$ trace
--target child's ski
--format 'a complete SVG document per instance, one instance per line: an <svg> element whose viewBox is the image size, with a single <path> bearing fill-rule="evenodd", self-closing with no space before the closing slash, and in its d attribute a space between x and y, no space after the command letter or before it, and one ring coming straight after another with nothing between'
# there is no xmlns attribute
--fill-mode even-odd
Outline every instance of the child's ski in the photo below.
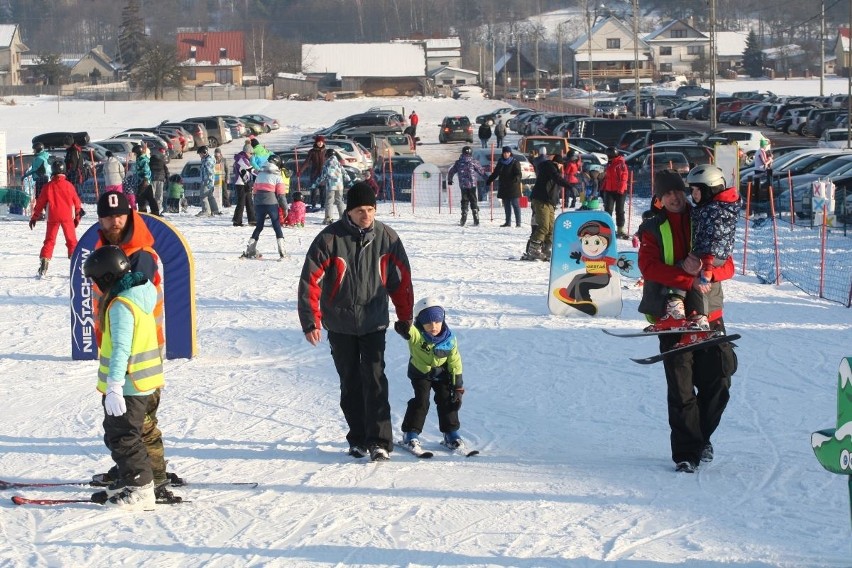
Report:
<svg viewBox="0 0 852 568"><path fill-rule="evenodd" d="M655 331L625 331L602 329L604 333L611 336L625 338L642 337L646 336L650 337L678 333L678 334L693 333L710 333L712 338L720 334L719 332L699 330L686 328L674 328L674 329Z"/></svg>
<svg viewBox="0 0 852 568"><path fill-rule="evenodd" d="M401 440L397 442L397 445L413 454L414 455L419 458L427 459L433 457L433 452L425 450L419 446L413 447L407 444Z"/></svg>
<svg viewBox="0 0 852 568"><path fill-rule="evenodd" d="M480 452L476 450L471 449L465 446L465 444L460 442L457 446L453 447L449 446L443 439L440 443L444 448L450 452L463 457L471 457L479 454Z"/></svg>

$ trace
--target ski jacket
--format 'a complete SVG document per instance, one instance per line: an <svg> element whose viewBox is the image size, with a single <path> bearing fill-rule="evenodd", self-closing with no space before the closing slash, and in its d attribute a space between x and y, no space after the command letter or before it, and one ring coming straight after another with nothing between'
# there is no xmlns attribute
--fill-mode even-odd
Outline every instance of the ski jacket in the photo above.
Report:
<svg viewBox="0 0 852 568"><path fill-rule="evenodd" d="M168 189L168 197L171 199L180 199L184 197L184 187L182 183L178 182L169 182Z"/></svg>
<svg viewBox="0 0 852 568"><path fill-rule="evenodd" d="M47 205L47 223L53 223L72 222L82 206L75 187L62 174L58 174L45 184L34 206L32 218L38 220Z"/></svg>
<svg viewBox="0 0 852 568"><path fill-rule="evenodd" d="M330 191L342 191L345 185L347 185L352 181L347 172L343 169L336 157L333 156L326 159L320 177L314 183L315 186L325 185L326 189Z"/></svg>
<svg viewBox="0 0 852 568"><path fill-rule="evenodd" d="M494 170L485 182L490 185L497 178L498 184L497 198L502 199L510 199L519 198L522 194L522 171L519 161L512 156L507 163L501 157L496 163Z"/></svg>
<svg viewBox="0 0 852 568"><path fill-rule="evenodd" d="M692 225L693 229L692 252L702 260L704 265L712 265L715 259L724 259L732 257L738 216L741 206L740 196L736 187L726 189L713 197L710 201L705 204L700 203L692 209Z"/></svg>
<svg viewBox="0 0 852 568"><path fill-rule="evenodd" d="M556 164L550 160L542 161L537 170L537 178L531 193L531 199L550 204L555 207L561 202L562 194L560 187L566 188L570 187L568 183L562 176Z"/></svg>
<svg viewBox="0 0 852 568"><path fill-rule="evenodd" d="M578 175L580 172L580 166L581 162L578 160L574 161L570 161L564 165L564 169L563 173L565 178L569 184L576 184L580 182Z"/></svg>
<svg viewBox="0 0 852 568"><path fill-rule="evenodd" d="M487 122L483 122L480 126L478 130L478 138L481 140L486 140L490 139L492 135L492 131L490 126Z"/></svg>
<svg viewBox="0 0 852 568"><path fill-rule="evenodd" d="M214 189L214 158L208 154L202 158L200 171L201 175L201 193L203 197L211 195Z"/></svg>
<svg viewBox="0 0 852 568"><path fill-rule="evenodd" d="M80 172L83 168L84 163L80 146L75 143L66 149L66 153L64 161L66 166L66 173L75 172Z"/></svg>
<svg viewBox="0 0 852 568"><path fill-rule="evenodd" d="M761 173L761 174L765 173L766 169L771 168L772 162L773 161L772 154L764 148L761 148L755 152L753 163L755 172Z"/></svg>
<svg viewBox="0 0 852 568"><path fill-rule="evenodd" d="M600 192L612 192L622 194L626 193L628 181L628 170L624 156L618 155L607 163L604 173L604 176L600 184Z"/></svg>
<svg viewBox="0 0 852 568"><path fill-rule="evenodd" d="M466 155L462 155L450 168L448 172L448 185L452 185L454 176L458 173L459 184L462 189L473 188L477 186L477 176L484 178L486 177L485 172L479 163L470 156Z"/></svg>
<svg viewBox="0 0 852 568"><path fill-rule="evenodd" d="M170 174L165 160L160 156L158 152L153 152L148 159L150 172L151 174L150 181L166 181Z"/></svg>
<svg viewBox="0 0 852 568"><path fill-rule="evenodd" d="M142 154L137 157L135 164L135 172L138 182L140 188L150 182L152 178L152 174L149 162L149 158L144 154Z"/></svg>
<svg viewBox="0 0 852 568"><path fill-rule="evenodd" d="M234 162L232 171L233 175L233 183L236 185L244 185L250 182L254 179L254 170L251 163L249 155L245 152L241 151L234 156Z"/></svg>
<svg viewBox="0 0 852 568"><path fill-rule="evenodd" d="M287 193L289 185L289 177L286 184L281 172L276 165L267 161L263 166L254 183L252 192L253 194L253 201L255 205L278 205L283 197Z"/></svg>
<svg viewBox="0 0 852 568"><path fill-rule="evenodd" d="M318 234L307 251L299 282L298 297L298 312L303 333L324 328L333 332L358 336L387 329L389 322L389 299L393 302L398 320L410 322L413 318L413 293L409 261L402 242L395 231L377 220L369 229L363 230L351 222L347 214L341 219L331 224Z"/></svg>
<svg viewBox="0 0 852 568"><path fill-rule="evenodd" d="M409 122L412 127L416 127L419 123L419 119L418 115L414 112L412 112L409 116Z"/></svg>
<svg viewBox="0 0 852 568"><path fill-rule="evenodd" d="M125 177L125 171L124 167L121 163L115 156L110 156L103 165L103 171L105 183L106 186L114 186L121 185Z"/></svg>
<svg viewBox="0 0 852 568"><path fill-rule="evenodd" d="M639 268L645 281L639 311L654 318L662 316L665 312L666 297L671 289L691 290L696 277L685 272L678 264L690 253L691 230L690 205L683 212L675 213L662 209L641 223L637 233L641 241L638 257ZM712 268L713 277L710 292L706 295L709 305L708 320L713 321L722 317L724 299L720 282L733 277L734 267L732 258L728 258L723 265Z"/></svg>
<svg viewBox="0 0 852 568"><path fill-rule="evenodd" d="M42 151L34 155L30 168L23 174L22 178L40 176L48 177L51 175L50 156L46 150L42 150Z"/></svg>
<svg viewBox="0 0 852 568"><path fill-rule="evenodd" d="M308 151L306 157L301 166L302 171L308 170L311 182L315 181L321 174L325 159L325 146L320 147L315 143L313 147Z"/></svg>
<svg viewBox="0 0 852 568"><path fill-rule="evenodd" d="M252 165L256 170L260 170L267 161L272 154L272 152L270 151L261 144L258 144L253 147L253 153L250 159Z"/></svg>
<svg viewBox="0 0 852 568"><path fill-rule="evenodd" d="M501 139L505 138L506 134L506 127L503 121L499 121L494 129L494 133L497 138Z"/></svg>
<svg viewBox="0 0 852 568"><path fill-rule="evenodd" d="M463 388L462 362L455 335L451 330L446 340L436 344L425 339L419 324L416 323L410 327L408 343L410 357L407 374L409 379L447 380L455 388Z"/></svg>
<svg viewBox="0 0 852 568"><path fill-rule="evenodd" d="M99 363L97 390L105 394L109 383L117 383L123 386L124 396L144 396L164 385L163 368L157 337L157 328L153 312L156 306L157 294L155 287L140 273L130 273L122 278L116 285L129 285L109 302L104 322L104 329L99 348Z"/></svg>

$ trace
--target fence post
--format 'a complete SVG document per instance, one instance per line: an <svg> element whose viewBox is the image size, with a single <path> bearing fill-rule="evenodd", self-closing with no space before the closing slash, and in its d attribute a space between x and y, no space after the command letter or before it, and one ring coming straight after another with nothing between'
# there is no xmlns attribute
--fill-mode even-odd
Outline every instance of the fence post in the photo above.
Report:
<svg viewBox="0 0 852 568"><path fill-rule="evenodd" d="M750 202L752 182L750 180L747 185L746 208L744 238L743 248L742 269L742 274L746 274L747 256L749 228L750 210Z"/></svg>
<svg viewBox="0 0 852 568"><path fill-rule="evenodd" d="M820 232L820 262L819 285L819 297L824 299L825 260L827 236L827 206L823 205L822 210L822 226Z"/></svg>
<svg viewBox="0 0 852 568"><path fill-rule="evenodd" d="M773 185L770 180L768 189L769 191L770 213L772 217L773 235L775 254L775 258L776 286L780 285L781 270L780 267L780 252L777 231L777 221L774 203Z"/></svg>

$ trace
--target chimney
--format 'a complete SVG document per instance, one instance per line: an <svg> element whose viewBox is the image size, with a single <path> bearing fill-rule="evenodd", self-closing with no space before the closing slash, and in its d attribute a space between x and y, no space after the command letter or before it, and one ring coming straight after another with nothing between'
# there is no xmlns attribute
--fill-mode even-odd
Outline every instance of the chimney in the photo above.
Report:
<svg viewBox="0 0 852 568"><path fill-rule="evenodd" d="M226 60L227 58L227 49L223 47L219 47L219 57L220 61L222 60Z"/></svg>
<svg viewBox="0 0 852 568"><path fill-rule="evenodd" d="M190 51L189 55L190 59L194 62L196 58L197 49L196 46L190 46Z"/></svg>

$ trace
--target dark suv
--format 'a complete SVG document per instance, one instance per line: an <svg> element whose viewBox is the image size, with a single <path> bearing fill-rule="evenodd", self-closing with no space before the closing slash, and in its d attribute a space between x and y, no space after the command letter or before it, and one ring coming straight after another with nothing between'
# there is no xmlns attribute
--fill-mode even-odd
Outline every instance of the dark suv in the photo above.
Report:
<svg viewBox="0 0 852 568"><path fill-rule="evenodd" d="M457 141L473 143L473 127L468 117L464 116L446 116L442 121L438 138L439 142L443 144L452 141Z"/></svg>

